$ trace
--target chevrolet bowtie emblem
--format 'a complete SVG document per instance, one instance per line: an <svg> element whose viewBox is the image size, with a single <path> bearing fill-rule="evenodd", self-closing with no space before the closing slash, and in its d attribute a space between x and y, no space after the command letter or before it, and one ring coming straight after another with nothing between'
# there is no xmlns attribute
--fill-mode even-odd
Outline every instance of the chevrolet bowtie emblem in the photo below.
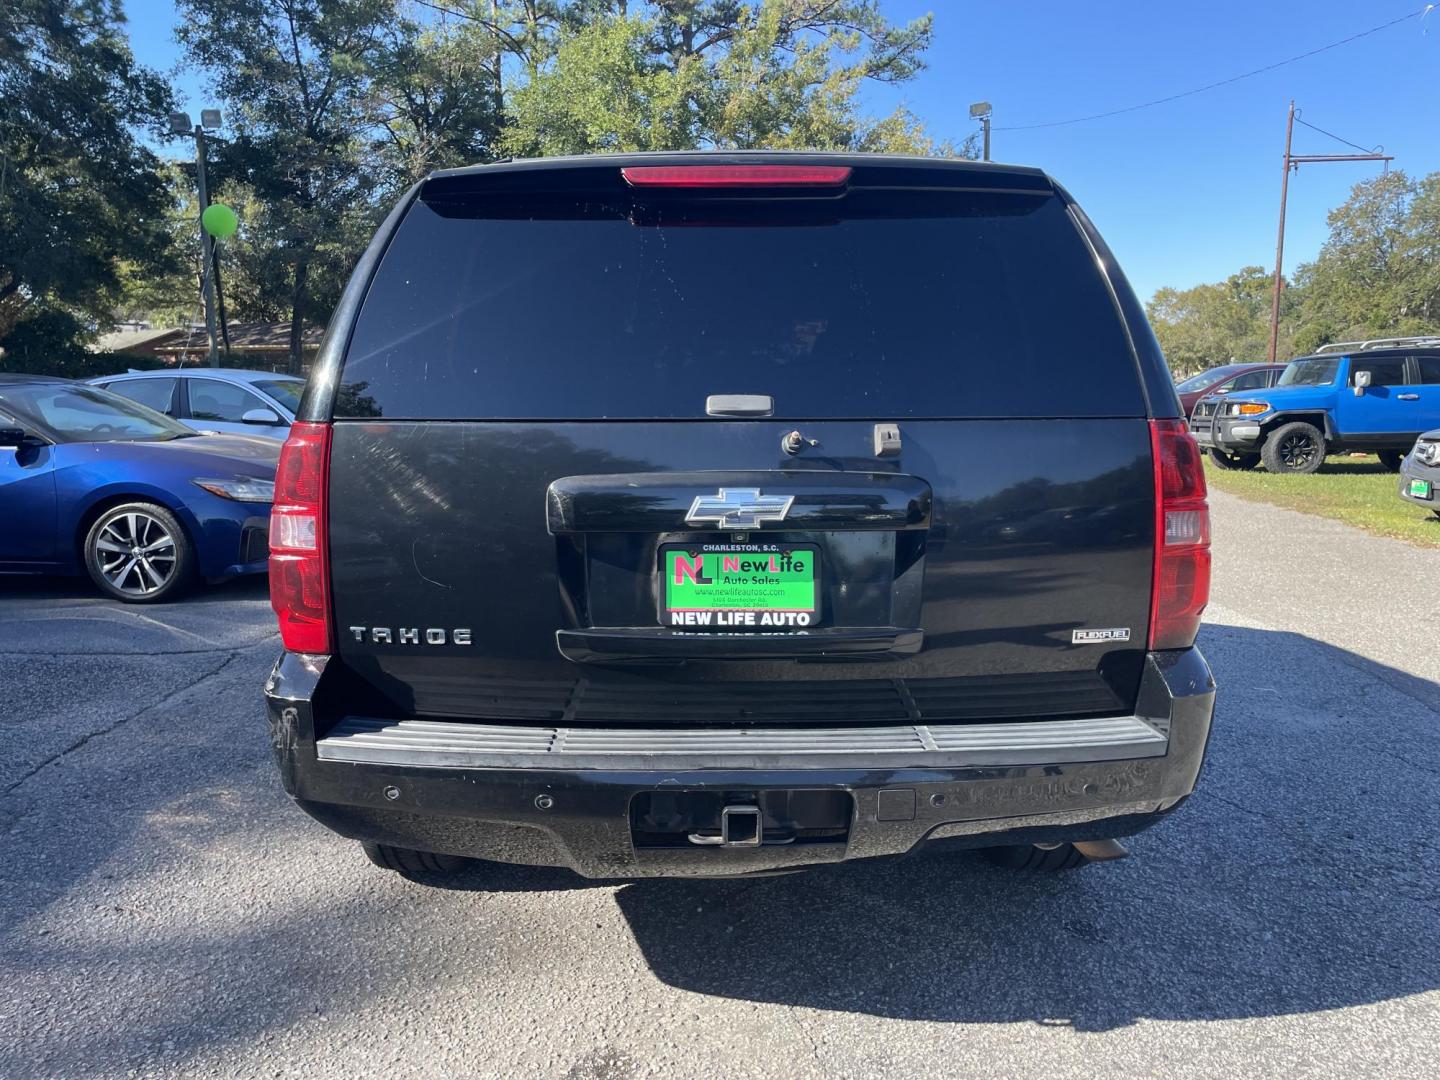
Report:
<svg viewBox="0 0 1440 1080"><path fill-rule="evenodd" d="M758 488L720 488L717 495L696 496L685 518L687 523L696 525L713 522L722 530L749 530L768 522L778 522L786 517L794 500L794 496L763 495Z"/></svg>

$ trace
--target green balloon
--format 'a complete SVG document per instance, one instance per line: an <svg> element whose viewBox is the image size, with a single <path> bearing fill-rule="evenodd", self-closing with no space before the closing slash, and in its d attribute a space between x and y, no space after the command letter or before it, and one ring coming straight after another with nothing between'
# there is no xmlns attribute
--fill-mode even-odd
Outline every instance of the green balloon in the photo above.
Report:
<svg viewBox="0 0 1440 1080"><path fill-rule="evenodd" d="M224 204L218 203L209 206L202 212L202 225L205 231L215 238L225 238L231 236L236 232L238 225L238 218L233 209Z"/></svg>

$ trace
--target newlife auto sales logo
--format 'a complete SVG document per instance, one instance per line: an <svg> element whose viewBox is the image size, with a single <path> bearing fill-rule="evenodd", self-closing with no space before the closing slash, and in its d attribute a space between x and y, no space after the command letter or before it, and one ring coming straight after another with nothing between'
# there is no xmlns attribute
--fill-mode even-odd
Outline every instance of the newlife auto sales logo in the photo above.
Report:
<svg viewBox="0 0 1440 1080"><path fill-rule="evenodd" d="M671 626L744 628L805 627L812 625L817 615L816 564L818 553L813 546L725 544L667 548L663 553L664 595L662 621Z"/></svg>

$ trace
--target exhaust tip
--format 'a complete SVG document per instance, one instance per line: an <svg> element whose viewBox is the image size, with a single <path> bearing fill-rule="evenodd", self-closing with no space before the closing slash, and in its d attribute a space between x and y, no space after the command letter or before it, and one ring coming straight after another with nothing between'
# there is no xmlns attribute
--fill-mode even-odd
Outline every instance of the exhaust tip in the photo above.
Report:
<svg viewBox="0 0 1440 1080"><path fill-rule="evenodd" d="M1093 841L1074 841L1072 846L1088 860L1097 862L1118 860L1127 857L1130 853L1128 849L1116 839L1106 839Z"/></svg>

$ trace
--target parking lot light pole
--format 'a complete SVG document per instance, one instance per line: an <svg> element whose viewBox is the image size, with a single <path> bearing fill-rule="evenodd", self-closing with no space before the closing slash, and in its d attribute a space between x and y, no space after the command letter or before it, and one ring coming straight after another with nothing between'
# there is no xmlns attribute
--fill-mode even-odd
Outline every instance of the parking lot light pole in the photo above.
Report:
<svg viewBox="0 0 1440 1080"><path fill-rule="evenodd" d="M216 109L202 109L201 122L192 126L189 114L185 112L171 112L170 117L170 129L173 134L194 138L196 146L197 179L199 215L203 215L209 204L206 169L206 154L205 131L218 129L221 125L221 112ZM203 296L208 342L208 365L214 367L220 366L216 327L216 310L213 239L202 225L200 231L202 246L202 259L204 270L202 274Z"/></svg>
<svg viewBox="0 0 1440 1080"><path fill-rule="evenodd" d="M991 161L991 127L992 105L987 101L971 104L969 111L970 117L980 122L982 126L983 138L982 160Z"/></svg>

